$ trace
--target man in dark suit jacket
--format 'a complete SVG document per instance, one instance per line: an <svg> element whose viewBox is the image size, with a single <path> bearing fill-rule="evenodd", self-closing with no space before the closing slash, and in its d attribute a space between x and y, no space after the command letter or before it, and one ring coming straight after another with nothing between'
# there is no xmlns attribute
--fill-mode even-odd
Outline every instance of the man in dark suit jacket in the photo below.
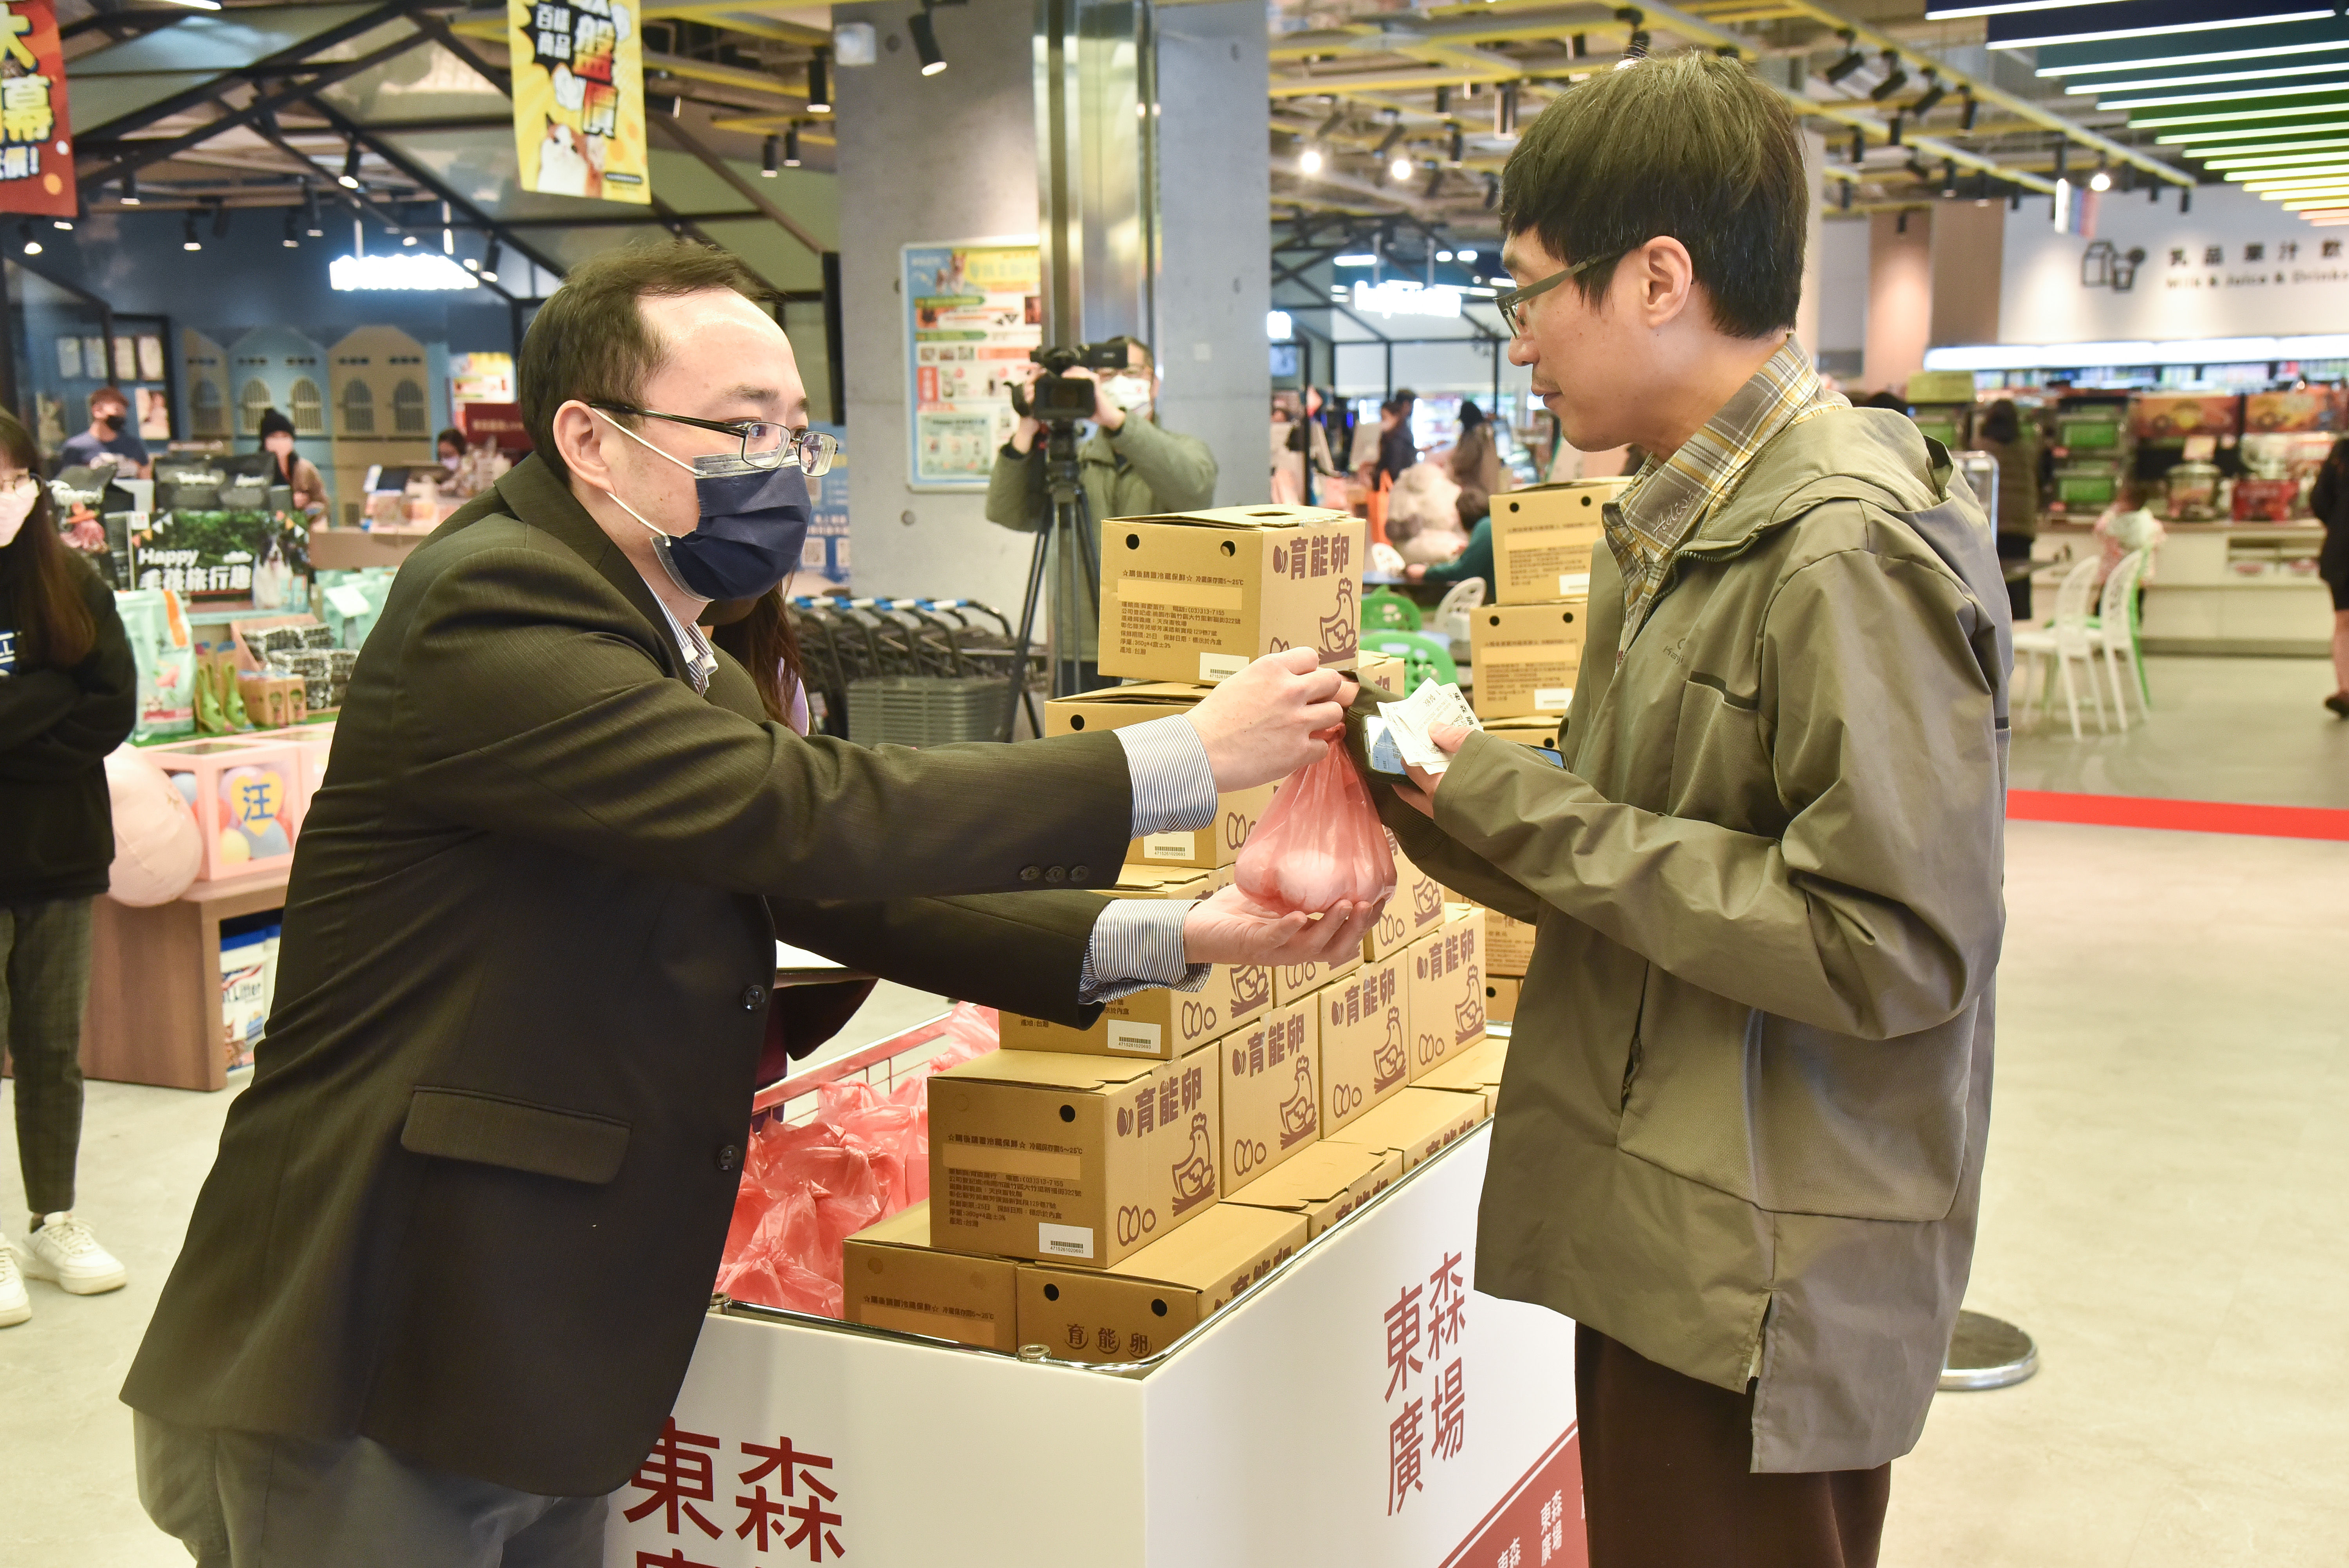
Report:
<svg viewBox="0 0 2349 1568"><path fill-rule="evenodd" d="M1137 983L1198 983L1202 962L1343 950L1375 909L1304 928L1222 897L1194 907L1113 903L1076 888L1111 882L1132 835L1212 821L1215 793L1275 779L1318 753L1343 684L1304 656L1262 659L1182 720L1017 745L867 750L767 723L751 679L694 628L714 582L692 536L732 540L731 587L750 559L797 559L789 505L726 514L709 482L820 462L788 344L730 257L684 245L620 253L579 267L533 322L520 356L521 392L538 452L445 524L404 566L356 669L326 779L304 826L288 895L277 1002L252 1085L237 1105L123 1397L137 1410L142 1501L206 1565L593 1563L600 1559L603 1497L632 1473L668 1414L694 1345L732 1210L778 936L854 966L1074 1025Z"/></svg>

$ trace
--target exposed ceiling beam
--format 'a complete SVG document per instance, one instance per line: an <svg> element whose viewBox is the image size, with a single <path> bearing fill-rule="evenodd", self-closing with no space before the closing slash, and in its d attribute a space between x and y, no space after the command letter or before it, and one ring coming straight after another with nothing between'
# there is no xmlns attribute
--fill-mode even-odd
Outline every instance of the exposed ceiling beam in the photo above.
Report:
<svg viewBox="0 0 2349 1568"><path fill-rule="evenodd" d="M810 232L738 172L727 161L668 114L647 114L648 123L658 127L664 133L753 205L761 213L781 227L812 254L821 257L826 247Z"/></svg>

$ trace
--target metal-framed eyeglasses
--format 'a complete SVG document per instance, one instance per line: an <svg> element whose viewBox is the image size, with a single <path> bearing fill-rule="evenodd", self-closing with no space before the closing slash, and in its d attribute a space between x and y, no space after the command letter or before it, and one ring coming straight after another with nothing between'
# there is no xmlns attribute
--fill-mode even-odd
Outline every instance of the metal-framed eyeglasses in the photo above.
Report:
<svg viewBox="0 0 2349 1568"><path fill-rule="evenodd" d="M1548 276L1531 284L1505 290L1495 296L1493 305L1512 334L1522 336L1526 329L1523 307L1530 299L1585 273L1619 259L1629 251L1618 251L1575 263Z"/></svg>
<svg viewBox="0 0 2349 1568"><path fill-rule="evenodd" d="M596 401L588 405L608 413L664 421L734 436L740 441L739 461L744 466L759 470L773 470L787 462L795 462L808 478L826 473L840 448L837 438L828 433L758 421L715 421L663 412L616 402Z"/></svg>

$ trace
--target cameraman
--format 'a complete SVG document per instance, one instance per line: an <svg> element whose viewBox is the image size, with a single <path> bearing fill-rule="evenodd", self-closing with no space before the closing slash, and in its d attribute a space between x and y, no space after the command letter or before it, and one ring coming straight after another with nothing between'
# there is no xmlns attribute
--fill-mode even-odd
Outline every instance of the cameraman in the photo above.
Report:
<svg viewBox="0 0 2349 1568"><path fill-rule="evenodd" d="M1073 368L1065 375L1096 381L1092 418L1097 428L1079 447L1080 481L1095 524L1107 518L1195 510L1212 505L1218 470L1214 456L1202 440L1164 431L1155 421L1154 400L1159 380L1149 346L1133 337L1110 338L1126 348L1128 370L1102 379L1088 369ZM1035 532L1050 515L1039 420L1023 416L995 462L984 513L989 521L1021 532ZM1080 597L1078 637L1083 688L1100 685L1096 670L1097 627L1089 597ZM1031 364L1025 369L1022 397L1028 399L1040 368ZM1048 558L1048 582L1056 580L1057 560Z"/></svg>

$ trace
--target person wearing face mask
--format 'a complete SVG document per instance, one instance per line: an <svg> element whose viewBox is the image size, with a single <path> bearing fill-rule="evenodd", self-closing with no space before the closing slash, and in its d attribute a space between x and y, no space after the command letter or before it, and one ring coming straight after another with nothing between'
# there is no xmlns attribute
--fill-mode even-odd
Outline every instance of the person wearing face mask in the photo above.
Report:
<svg viewBox="0 0 2349 1568"><path fill-rule="evenodd" d="M1097 381L1093 432L1079 445L1080 481L1095 524L1108 518L1196 510L1213 505L1218 465L1204 441L1165 430L1157 421L1154 405L1160 381L1150 348L1139 339L1124 337L1129 369L1105 377L1080 369L1068 374ZM1022 417L994 462L985 509L987 519L1006 527L1032 534L1050 517L1040 421ZM1097 625L1090 598L1080 597L1079 613L1084 623L1075 631L1081 648L1081 684L1086 688L1101 684L1096 671ZM1048 561L1046 582L1056 581L1057 565ZM1024 376L1031 383L1039 367L1029 366Z"/></svg>
<svg viewBox="0 0 2349 1568"><path fill-rule="evenodd" d="M448 1568L602 1563L605 1496L636 1473L682 1386L730 1227L761 1065L812 1051L844 1005L771 1003L778 938L866 973L1081 1027L1133 989L1203 985L1213 961L1299 961L1350 951L1379 909L1342 905L1314 922L1251 907L1233 888L1195 904L1105 899L1133 836L1212 823L1217 793L1273 781L1325 752L1352 687L1305 649L1257 660L1184 716L1120 730L1005 744L867 748L796 730L782 701L787 643L745 627L746 664L699 629L746 600L765 616L801 555L831 438L812 432L792 348L743 266L723 252L677 243L611 251L574 267L524 334L516 376L533 453L445 522L404 561L351 677L327 776L306 813L287 889L274 1011L128 1382L143 1505L205 1564L400 1563Z"/></svg>
<svg viewBox="0 0 2349 1568"><path fill-rule="evenodd" d="M269 458L268 483L291 488L295 509L316 517L326 511L325 484L317 468L309 460L295 454L295 431L291 420L273 407L264 411L260 422L262 447Z"/></svg>
<svg viewBox="0 0 2349 1568"><path fill-rule="evenodd" d="M91 395L89 401L92 422L86 431L67 439L60 449L61 467L94 467L111 461L121 477L149 477L151 468L149 450L129 422L129 402L121 390L108 385Z"/></svg>
<svg viewBox="0 0 2349 1568"><path fill-rule="evenodd" d="M16 1135L28 1209L27 1239L14 1251L0 1238L0 1327L24 1322L33 1314L24 1275L53 1281L69 1294L95 1294L122 1287L128 1273L73 1211L83 1093L78 1057L88 979L92 899L107 890L114 849L110 800L102 760L129 736L136 719L136 670L111 593L91 567L61 542L31 435L14 417L0 411L0 1018L14 1066Z"/></svg>

